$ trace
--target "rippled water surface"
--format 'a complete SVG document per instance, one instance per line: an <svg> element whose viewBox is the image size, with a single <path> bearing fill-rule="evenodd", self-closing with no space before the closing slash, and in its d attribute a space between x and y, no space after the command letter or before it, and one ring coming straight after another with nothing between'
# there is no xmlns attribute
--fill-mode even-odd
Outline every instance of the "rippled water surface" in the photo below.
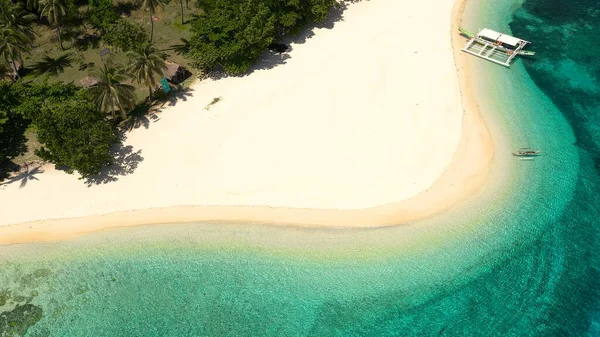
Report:
<svg viewBox="0 0 600 337"><path fill-rule="evenodd" d="M600 47L594 36L600 32L600 7L596 1L536 0L468 3L463 24L469 30L486 27L509 32L534 42L531 48L539 53L535 59L517 61L509 70L478 59L474 81L478 102L497 142L494 171L486 193L446 214L425 221L388 228L349 230L277 228L257 225L197 224L140 227L111 231L64 242L0 247L0 336L353 336L600 336L600 244L599 240L600 192ZM513 159L509 151L525 145L541 149L545 155L527 163Z"/></svg>

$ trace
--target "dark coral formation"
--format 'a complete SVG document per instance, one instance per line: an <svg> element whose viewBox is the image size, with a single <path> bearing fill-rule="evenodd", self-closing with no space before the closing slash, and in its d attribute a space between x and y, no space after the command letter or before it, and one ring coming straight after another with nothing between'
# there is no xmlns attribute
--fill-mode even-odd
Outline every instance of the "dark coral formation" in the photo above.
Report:
<svg viewBox="0 0 600 337"><path fill-rule="evenodd" d="M42 317L43 312L41 307L31 304L24 304L22 305L18 305L12 310L0 313L0 337L17 336L23 336L29 328L36 324Z"/></svg>

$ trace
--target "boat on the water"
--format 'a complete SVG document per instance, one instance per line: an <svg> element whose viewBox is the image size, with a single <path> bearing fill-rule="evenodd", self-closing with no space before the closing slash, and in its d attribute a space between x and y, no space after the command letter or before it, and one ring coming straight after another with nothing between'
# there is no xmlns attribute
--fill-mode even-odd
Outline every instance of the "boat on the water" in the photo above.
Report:
<svg viewBox="0 0 600 337"><path fill-rule="evenodd" d="M473 55L504 66L509 67L511 62L517 55L526 56L534 56L535 52L522 50L531 42L486 28L482 29L478 34L473 34L462 28L459 28L460 33L469 39L462 51Z"/></svg>
<svg viewBox="0 0 600 337"><path fill-rule="evenodd" d="M530 148L521 148L517 151L512 153L514 156L521 157L531 157L539 155L542 152L539 150L534 150Z"/></svg>

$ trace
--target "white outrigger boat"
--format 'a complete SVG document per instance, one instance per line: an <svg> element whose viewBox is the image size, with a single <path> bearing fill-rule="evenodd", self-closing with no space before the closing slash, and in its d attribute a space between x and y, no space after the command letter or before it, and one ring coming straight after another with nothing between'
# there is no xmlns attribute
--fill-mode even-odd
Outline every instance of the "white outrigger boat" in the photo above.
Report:
<svg viewBox="0 0 600 337"><path fill-rule="evenodd" d="M460 27L459 31L469 39L462 51L504 66L510 67L510 62L518 55L531 56L535 55L535 52L522 50L531 42L485 28L475 35Z"/></svg>

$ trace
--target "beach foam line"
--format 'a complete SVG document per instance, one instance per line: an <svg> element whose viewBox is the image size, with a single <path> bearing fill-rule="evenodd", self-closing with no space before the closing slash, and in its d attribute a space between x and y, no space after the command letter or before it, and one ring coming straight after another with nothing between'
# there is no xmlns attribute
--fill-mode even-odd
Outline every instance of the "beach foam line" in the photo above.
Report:
<svg viewBox="0 0 600 337"><path fill-rule="evenodd" d="M106 229L138 225L197 222L244 222L306 227L310 226L343 228L388 226L402 224L427 217L441 212L473 195L484 185L492 164L494 146L489 132L480 114L475 99L469 95L471 91L468 75L468 59L459 53L463 42L456 32L466 0L459 0L454 3L452 14L452 24L448 32L452 40L455 66L457 71L463 112L460 140L451 161L441 176L433 182L430 187L415 196L402 201L369 208L340 210L280 207L252 206L203 206L195 205L185 206L144 208L78 217L50 219L5 224L0 227L0 244L68 239L77 236ZM17 211L4 209L1 212Z"/></svg>

